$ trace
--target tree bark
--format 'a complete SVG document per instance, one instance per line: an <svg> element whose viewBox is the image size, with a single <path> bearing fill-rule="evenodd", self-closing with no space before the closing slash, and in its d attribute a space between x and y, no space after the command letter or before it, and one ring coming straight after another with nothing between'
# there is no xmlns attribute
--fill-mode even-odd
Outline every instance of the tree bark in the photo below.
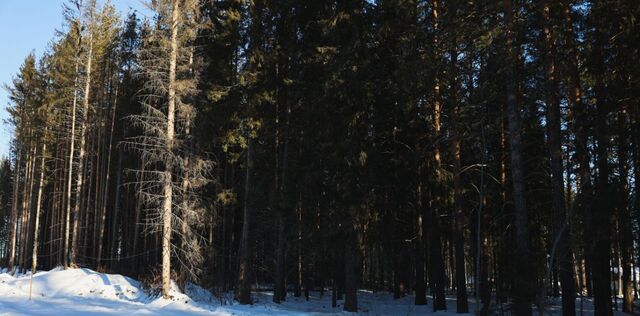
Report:
<svg viewBox="0 0 640 316"><path fill-rule="evenodd" d="M595 78L594 91L596 103L597 119L595 135L597 145L596 150L598 173L596 180L596 210L592 211L592 225L590 231L594 234L591 246L592 251L592 272L595 315L612 315L611 304L612 295L611 290L611 215L609 179L609 165L608 161L609 149L609 134L607 120L609 110L607 105L604 81L605 69L604 56L605 35L598 25L596 28L593 49L593 63L592 71ZM601 8L596 7L594 12L599 12ZM596 17L600 14L594 13Z"/></svg>
<svg viewBox="0 0 640 316"><path fill-rule="evenodd" d="M573 117L570 123L575 135L575 159L578 165L576 174L578 179L578 193L577 200L578 208L584 217L586 229L592 226L591 212L593 196L593 191L591 177L590 156L588 148L588 126L586 122L586 117L587 113L582 101L582 93L577 53L576 36L573 26L573 21L571 5L571 1L567 0L562 1L565 29L566 47L568 58L566 62L568 74L567 79L568 83L567 100ZM591 243L591 234L583 232L583 243L588 246L585 248L582 273L581 291L586 291L590 296L591 290L589 275L590 267L590 253L587 249Z"/></svg>
<svg viewBox="0 0 640 316"><path fill-rule="evenodd" d="M632 218L632 213L628 204L629 186L627 177L629 172L628 167L628 152L629 148L627 144L629 140L628 135L626 112L619 111L618 127L620 128L618 138L618 161L620 177L620 203L618 219L619 231L618 231L621 259L622 271L618 270L618 277L621 278L619 286L619 292L621 292L623 297L623 312L633 314L633 309L634 291L632 279L632 265L633 241L632 222L628 219Z"/></svg>
<svg viewBox="0 0 640 316"><path fill-rule="evenodd" d="M30 228L31 220L30 222L32 196L34 188L34 177L36 165L36 157L37 151L36 149L37 145L31 139L28 146L27 164L23 190L22 218L21 221L20 233L21 237L19 241L19 266L26 269L27 251L29 242ZM31 129L30 128L28 137L29 139L33 136Z"/></svg>
<svg viewBox="0 0 640 316"><path fill-rule="evenodd" d="M415 287L415 298L414 305L427 305L426 288L426 282L425 278L426 274L425 257L425 226L424 210L426 210L428 201L425 198L426 195L423 189L423 183L420 181L417 188L418 196L418 206L416 210L416 220L417 218L416 226L417 234L415 248L415 276L416 280Z"/></svg>
<svg viewBox="0 0 640 316"><path fill-rule="evenodd" d="M276 216L277 218L277 242L275 254L275 264L274 291L273 302L278 304L285 299L286 295L285 273L284 269L285 251L285 221L284 217L283 210L279 209Z"/></svg>
<svg viewBox="0 0 640 316"><path fill-rule="evenodd" d="M107 153L106 171L104 177L104 186L102 194L101 216L99 224L98 244L97 257L97 264L101 266L102 256L103 241L106 222L106 216L108 200L109 190L110 170L114 130L116 118L117 103L118 97L118 91L116 87L116 89L112 109L111 122L109 138L109 143Z"/></svg>
<svg viewBox="0 0 640 316"><path fill-rule="evenodd" d="M21 163L21 147L19 147L15 160L15 165L13 175L12 184L13 188L12 206L9 225L10 225L10 234L9 232L10 240L9 252L8 265L10 271L13 271L15 267L16 245L17 241L18 211L19 190Z"/></svg>
<svg viewBox="0 0 640 316"><path fill-rule="evenodd" d="M84 166L86 147L86 131L88 123L87 119L89 112L89 104L91 89L92 70L93 48L93 32L89 29L89 45L86 68L86 74L83 103L83 114L84 118L80 130L80 138L78 162L78 168L75 193L76 195L76 199L73 212L73 228L70 253L69 258L69 264L72 268L76 266L76 260L78 250L79 226L80 209L82 198L84 174ZM90 15L93 20L94 7L90 8Z"/></svg>
<svg viewBox="0 0 640 316"><path fill-rule="evenodd" d="M140 219L142 206L143 202L142 199L136 199L135 204L134 223L135 225L133 229L133 248L132 255L136 255L138 252L138 246L140 238L139 234L140 226ZM117 230L117 216L119 208L118 203L120 199L118 193L116 196L116 205L114 205L114 218L112 224L112 235L113 233L111 249L112 247L112 255L116 256L117 252L116 246L118 233ZM122 157L123 155L121 147L119 151L120 158L118 163L119 165L118 169L120 169L117 182L120 183L121 181L121 172ZM143 182L145 178L144 178L146 162L144 159L140 163L142 172L141 173L141 179ZM120 187L120 184L117 184L118 188Z"/></svg>
<svg viewBox="0 0 640 316"><path fill-rule="evenodd" d="M38 248L39 222L42 204L42 199L44 188L45 166L47 146L46 136L47 132L47 128L45 126L44 138L43 136L42 143L40 173L38 188L37 200L35 216L34 233L33 241L32 264L31 270L34 275L37 268Z"/></svg>
<svg viewBox="0 0 640 316"><path fill-rule="evenodd" d="M246 170L244 194L244 206L242 232L240 244L240 262L238 274L237 289L235 298L239 303L244 305L248 304L252 304L251 292L251 288L253 253L253 224L255 213L252 203L250 203L251 195L251 177L254 141L251 135L248 135L248 142L246 154Z"/></svg>
<svg viewBox="0 0 640 316"><path fill-rule="evenodd" d="M345 294L344 311L358 313L357 290L358 286L357 275L357 257L358 255L356 243L354 242L355 236L349 236L345 246L344 261L344 267L345 271L344 275L345 279ZM355 235L354 231L349 235Z"/></svg>
<svg viewBox="0 0 640 316"><path fill-rule="evenodd" d="M75 69L74 92L72 104L71 126L70 137L70 144L69 149L66 191L66 215L64 237L64 242L63 263L65 268L69 267L69 249L70 222L72 199L71 201L72 191L73 169L73 163L75 151L75 141L76 127L77 109L79 69L81 49L81 40L82 42L80 21L76 21L77 34L78 38L76 44Z"/></svg>
<svg viewBox="0 0 640 316"><path fill-rule="evenodd" d="M165 162L165 169L163 179L163 185L164 199L162 207L162 220L163 224L162 239L162 294L165 299L169 299L171 264L171 245L172 223L172 209L173 187L172 174L173 164L170 159ZM178 30L180 15L180 0L174 0L173 5L171 23L171 29L169 71L168 94L167 125L166 138L166 150L170 156L173 152L174 146L176 99L176 72L178 48Z"/></svg>
<svg viewBox="0 0 640 316"><path fill-rule="evenodd" d="M458 71L457 73L458 62L457 35L453 29L452 42L450 53L451 60L450 65L450 95L452 106L452 117L451 121L453 133L452 142L453 172L454 208L455 208L454 221L455 272L456 288L456 299L457 313L469 313L468 303L466 281L464 239L464 232L465 218L463 209L461 175L461 139L460 137L461 129L459 125L460 115L460 105L458 101ZM451 20L455 24L457 14L455 5L452 3L450 8L451 12Z"/></svg>
<svg viewBox="0 0 640 316"><path fill-rule="evenodd" d="M557 257L552 259L557 262L557 266L562 290L562 312L564 316L575 316L575 283L573 277L573 258L570 245L570 228L567 218L564 189L564 175L562 145L560 99L556 67L556 41L551 14L551 2L548 0L543 3L543 14L544 22L543 33L546 52L545 57L545 67L547 119L547 130L550 162L551 168L552 203L554 223L553 232L553 239L549 244L554 244L557 237Z"/></svg>
<svg viewBox="0 0 640 316"><path fill-rule="evenodd" d="M507 55L506 74L507 112L509 135L511 170L515 215L515 250L514 271L515 275L513 293L514 307L514 315L523 316L531 315L532 283L530 279L530 270L529 223L526 201L526 195L524 177L524 166L522 156L521 123L520 110L517 100L516 79L514 72L517 60L514 37L511 2L510 0L503 0L504 12L504 22L506 30L506 49Z"/></svg>
<svg viewBox="0 0 640 316"><path fill-rule="evenodd" d="M440 197L442 191L440 182L442 165L440 151L441 124L440 120L441 114L440 85L439 76L436 76L433 88L434 99L433 106L433 126L434 136L432 140L434 159L434 165L436 176L434 180L434 187L431 191L431 199L429 224L430 228L429 239L430 280L431 290L434 302L433 307L433 311L446 310L445 286L446 278L445 266L442 251L442 245L439 214L441 205ZM432 0L432 9L433 27L435 32L433 43L436 53L436 58L440 58L439 39L440 26L439 11L439 0Z"/></svg>

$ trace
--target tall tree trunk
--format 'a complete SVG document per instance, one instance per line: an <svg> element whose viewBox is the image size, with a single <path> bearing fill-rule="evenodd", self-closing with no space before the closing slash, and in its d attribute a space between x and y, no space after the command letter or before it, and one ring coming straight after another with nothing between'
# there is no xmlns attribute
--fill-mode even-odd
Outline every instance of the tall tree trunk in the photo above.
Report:
<svg viewBox="0 0 640 316"><path fill-rule="evenodd" d="M29 242L30 228L30 220L32 205L31 206L34 187L34 177L36 165L36 156L37 152L36 148L37 146L34 141L30 140L28 145L30 149L28 150L27 163L23 195L23 200L22 221L20 229L20 234L21 236L19 246L19 266L26 269L27 251ZM29 138L33 137L31 130L29 133Z"/></svg>
<svg viewBox="0 0 640 316"><path fill-rule="evenodd" d="M296 282L294 292L294 297L300 297L302 293L303 279L303 259L302 230L303 220L302 193L299 193L299 197L296 209L297 234L296 239L297 265L296 263ZM308 286L305 286L305 295L307 302L309 298L308 293Z"/></svg>
<svg viewBox="0 0 640 316"><path fill-rule="evenodd" d="M254 141L250 134L248 137L248 142L246 154L246 170L244 194L244 206L242 232L240 243L240 261L238 273L237 288L235 298L239 303L244 305L252 303L251 293L252 265L254 253L253 248L253 223L255 215L255 211L250 200L252 197L251 176L253 160L253 153Z"/></svg>
<svg viewBox="0 0 640 316"><path fill-rule="evenodd" d="M547 135L551 168L552 202L554 224L551 245L557 245L556 253L557 257L552 259L556 259L562 290L562 310L564 316L575 316L575 283L573 277L573 258L570 245L570 228L567 218L564 189L564 180L561 125L560 97L556 71L556 39L551 18L551 4L548 0L543 3L544 26L543 31L546 52L545 57L545 67L547 119Z"/></svg>
<svg viewBox="0 0 640 316"><path fill-rule="evenodd" d="M72 192L73 165L75 150L76 121L77 117L78 84L79 76L79 71L81 48L81 42L82 40L80 28L80 22L76 21L77 34L78 38L76 44L75 69L74 92L72 106L70 141L67 176L66 201L67 202L66 209L66 216L64 236L64 247L63 260L65 268L69 267L69 255L70 251L69 246L70 224L70 220L72 200L71 198Z"/></svg>
<svg viewBox="0 0 640 316"><path fill-rule="evenodd" d="M277 210L276 219L277 217L277 242L275 254L275 268L274 293L273 302L278 303L278 304L286 298L285 270L285 249L286 245L285 230L285 217L282 210Z"/></svg>
<svg viewBox="0 0 640 316"><path fill-rule="evenodd" d="M467 313L469 309L468 304L466 281L465 256L464 243L464 234L465 218L463 209L461 175L461 129L459 125L460 115L460 105L458 101L458 71L457 73L458 62L457 35L453 29L452 42L450 53L450 90L451 88L450 96L453 109L451 122L453 131L452 143L453 169L453 174L454 206L455 210L454 219L454 233L456 288L456 299L457 313ZM452 2L451 11L451 17L452 23L455 23L457 14L455 5Z"/></svg>
<svg viewBox="0 0 640 316"><path fill-rule="evenodd" d="M191 124L193 119L190 112L186 112L184 120L184 135L186 139L186 145L185 147L186 153L183 158L182 177L181 189L182 194L181 209L182 215L180 231L181 237L181 243L186 246L192 239L189 226L192 221L192 217L190 206L190 192L191 170L191 156L194 152L193 147L193 141L191 133ZM184 291L187 281L191 272L186 269L190 267L185 263L190 261L186 257L180 268L180 273L178 283L179 287ZM190 49L189 66L191 75L193 75L193 48ZM182 253L188 257L187 249L185 246Z"/></svg>
<svg viewBox="0 0 640 316"><path fill-rule="evenodd" d="M48 260L47 264L50 266L60 265L59 257L53 254L59 253L62 248L56 241L62 236L57 234L58 232L57 226L62 226L62 221L57 222L60 213L64 206L63 203L63 189L59 186L65 182L64 171L64 167L66 164L63 154L65 146L61 144L60 136L59 134L56 137L55 143L60 145L56 145L56 152L54 156L55 165L54 166L53 172L55 176L52 194L52 206L51 211L49 214L50 218L49 222L45 225L49 230L48 253L47 251Z"/></svg>
<svg viewBox="0 0 640 316"><path fill-rule="evenodd" d="M286 196L286 184L288 149L288 142L291 110L290 99L286 85L282 84L277 87L277 92L278 101L275 106L275 132L274 143L275 171L274 180L275 198L274 196L277 222L277 240L275 258L275 271L274 294L273 301L279 303L286 299L286 277L285 266L287 242L287 233L285 229L288 225L287 221L290 210L289 204L285 202ZM288 74L289 61L285 55L288 51L284 50L277 53L278 57L276 75L280 83L285 82ZM287 18L282 18L277 25L278 31L277 39L281 42L285 43L291 40L287 35L291 35L286 31L290 26ZM280 124L282 119L284 119L284 124Z"/></svg>
<svg viewBox="0 0 640 316"><path fill-rule="evenodd" d="M592 268L594 303L595 314L604 316L612 314L611 305L611 246L611 207L609 181L609 165L608 161L609 151L609 128L607 121L609 110L607 105L604 81L605 70L603 49L606 41L605 35L598 25L595 32L595 39L593 47L593 62L592 71L595 78L594 91L596 103L597 119L595 135L597 145L596 149L598 173L596 181L596 210L592 211L592 225L590 230L593 234L592 246ZM601 8L596 4L595 12L600 12Z"/></svg>
<svg viewBox="0 0 640 316"><path fill-rule="evenodd" d="M591 243L591 234L587 233L589 227L591 227L591 212L593 196L590 161L591 160L588 148L587 112L582 100L582 93L577 52L576 35L574 31L571 4L571 0L563 0L562 2L565 25L566 50L568 57L566 62L568 74L568 92L567 100L573 117L570 123L575 135L575 158L578 165L576 174L578 179L578 208L584 217L586 230L583 234L583 242L588 248ZM585 247L583 265L582 291L587 290L589 295L591 291L590 281L588 277L590 268L590 252Z"/></svg>
<svg viewBox="0 0 640 316"><path fill-rule="evenodd" d="M189 200L185 197L188 196L189 184L190 178L189 180L190 157L190 153L187 153L186 157L183 158L184 168L183 176L181 185L181 189L183 196L181 203L181 208L183 213L181 221L180 233L182 237L181 242L184 243L188 243L189 226L188 217L190 216L189 211ZM186 266L183 264L180 268L180 274L178 282L179 287L184 290L185 288L188 276L188 271L186 271ZM190 127L191 119L187 113L185 130L185 134L188 138L190 134ZM191 152L191 149L187 150Z"/></svg>
<svg viewBox="0 0 640 316"><path fill-rule="evenodd" d="M107 153L106 171L104 176L103 201L102 199L100 224L98 238L97 263L99 266L101 263L103 242L106 220L106 215L108 200L109 190L110 170L112 151L113 140L114 130L116 118L117 102L118 98L118 91L116 87L116 89L112 109L111 122L109 138L109 143Z"/></svg>
<svg viewBox="0 0 640 316"><path fill-rule="evenodd" d="M440 180L441 182L442 165L440 151L441 123L440 124L441 111L440 88L439 76L436 76L433 89L434 98L433 109L433 126L434 136L432 140L433 145L434 165L436 176L434 186L432 190L429 221L430 231L429 236L430 278L431 290L434 302L433 307L433 311L446 310L445 285L446 279L445 266L442 251L442 245L439 214L442 202L439 198L442 196ZM440 24L439 11L439 0L432 0L432 11L434 34L433 44L436 49L436 58L440 58L439 41Z"/></svg>
<svg viewBox="0 0 640 316"><path fill-rule="evenodd" d="M135 202L133 237L133 248L132 255L136 255L138 252L138 247L140 236L139 237L141 211L143 204L142 199L138 198ZM114 211L114 217L112 224L112 232L113 236L112 239L111 252L114 257L117 253L117 249L116 242L118 233L117 230L117 224L118 204L116 203ZM144 181L144 178L146 162L143 158L140 164L142 172L141 173L141 180ZM117 168L121 169L122 149L120 147L119 167ZM120 182L121 174L122 171L119 171L119 178L118 182ZM116 195L116 202L119 202L119 197ZM136 270L140 272L140 269Z"/></svg>
<svg viewBox="0 0 640 316"><path fill-rule="evenodd" d="M12 206L9 225L10 225L10 234L9 232L10 240L8 266L11 271L13 271L15 266L16 248L17 239L18 213L19 189L22 151L20 145L19 146L17 154L15 160L15 165L13 175L12 184L13 188Z"/></svg>
<svg viewBox="0 0 640 316"><path fill-rule="evenodd" d="M517 60L514 37L511 2L510 0L503 0L504 10L504 22L506 30L506 47L507 57L506 72L507 114L508 122L511 168L511 178L512 182L515 213L515 248L514 272L515 276L513 293L514 305L514 314L518 316L531 315L531 290L533 286L530 276L530 270L529 223L526 201L526 195L524 177L524 166L522 156L521 123L520 110L517 100L516 79L514 72Z"/></svg>
<svg viewBox="0 0 640 316"><path fill-rule="evenodd" d="M415 287L415 305L427 305L426 288L426 282L425 278L426 274L425 255L425 219L424 210L426 210L428 201L425 199L426 195L422 181L420 181L417 188L418 202L416 212L416 220L417 218L416 226L417 234L415 246L415 276L416 280ZM422 175L423 171L418 172Z"/></svg>
<svg viewBox="0 0 640 316"><path fill-rule="evenodd" d="M282 181L283 180L280 176L280 170L283 164L280 159L280 128L279 119L280 113L278 104L276 105L275 114L275 143L274 150L275 156L274 195L276 218L276 237L275 260L274 291L273 302L279 304L286 296L285 271L285 250L286 246L285 225L284 195ZM287 102L285 95L284 89L280 88L278 92L281 103Z"/></svg>
<svg viewBox="0 0 640 316"><path fill-rule="evenodd" d="M172 205L173 191L173 185L172 174L173 164L170 159L165 162L165 169L163 179L163 187L164 199L162 207L162 221L163 225L162 238L162 294L165 299L169 299L171 264ZM166 151L170 156L173 152L174 146L176 99L176 72L178 48L178 31L180 15L180 0L174 0L173 5L171 23L171 29L169 71L168 94L168 100L166 142Z"/></svg>
<svg viewBox="0 0 640 316"><path fill-rule="evenodd" d="M71 267L75 267L77 258L78 249L79 227L79 223L82 200L84 174L84 170L86 150L86 131L88 126L89 104L91 89L92 70L93 50L93 32L89 29L89 46L87 54L86 73L83 102L83 118L80 130L80 138L78 162L78 170L76 180L76 190L75 188L76 199L73 212L73 228L70 253L69 258L69 264ZM93 19L94 9L93 7L88 10L90 10L91 21Z"/></svg>
<svg viewBox="0 0 640 316"><path fill-rule="evenodd" d="M631 212L637 217L640 212L640 198L636 198L640 195L640 181L635 179L640 179L640 100L639 91L634 91L634 98L636 101L631 106L632 123L631 127L632 147L632 152L633 174L634 179L633 192L636 197L633 203ZM635 295L638 296L638 286L637 273L633 273L633 280ZM640 263L640 251L634 255L635 261L634 268L637 268ZM640 244L640 240L635 239L636 244ZM640 237L640 234L636 234L636 238Z"/></svg>
<svg viewBox="0 0 640 316"><path fill-rule="evenodd" d="M357 269L357 259L358 253L355 232L351 231L345 243L344 262L344 275L345 279L344 283L345 289L345 295L344 310L348 312L358 312L357 292L358 284L357 278L358 274Z"/></svg>
<svg viewBox="0 0 640 316"><path fill-rule="evenodd" d="M97 125L94 131L89 130L89 134L91 139L88 152L96 155L89 155L86 164L86 176L88 180L85 191L84 200L86 204L80 206L84 210L83 214L86 228L81 249L85 249L83 253L88 253L89 245L89 241L91 241L92 257L98 258L98 248L101 247L99 239L99 228L101 224L102 214L101 199L102 201L102 183L104 179L104 145L105 137L102 119L98 109L95 118L95 123L91 125ZM100 267L100 262L96 261L95 265ZM89 216L89 213L93 213L93 216Z"/></svg>
<svg viewBox="0 0 640 316"><path fill-rule="evenodd" d="M70 142L68 158L66 192L66 206L65 219L64 242L63 263L65 268L69 267L69 245L70 223L71 207L72 203L71 198L72 194L73 164L75 147L75 143L77 108L77 77L76 80L73 100L71 121ZM79 56L76 56L77 59L75 67L75 73L77 74L79 70Z"/></svg>
<svg viewBox="0 0 640 316"><path fill-rule="evenodd" d="M628 166L630 146L628 145L632 138L633 128L629 123L629 113L634 110L628 105L627 100L634 100L632 93L633 89L630 83L630 75L624 70L629 67L625 65L625 61L621 60L615 77L618 84L622 87L618 103L618 117L617 121L618 137L618 162L620 203L617 216L619 249L617 277L618 275L618 295L623 296L623 312L633 314L634 290L632 276L633 250L633 224L632 219L634 214L631 210L629 203L629 166ZM621 53L620 59L627 57L623 53L627 48L619 42L617 48ZM635 99L636 104L639 101Z"/></svg>
<svg viewBox="0 0 640 316"><path fill-rule="evenodd" d="M40 175L38 187L37 202L35 216L32 259L32 264L31 268L32 274L35 274L37 268L38 248L39 222L40 215L42 204L42 198L44 189L45 163L46 160L47 142L46 140L47 130L46 126L45 129L44 136L42 140L41 160L40 169Z"/></svg>
<svg viewBox="0 0 640 316"><path fill-rule="evenodd" d="M618 216L619 229L618 233L619 237L622 271L619 289L622 293L623 299L623 312L631 314L633 313L634 290L632 280L632 266L633 240L632 223L629 219L633 217L629 206L627 202L629 193L628 174L628 154L629 148L627 144L629 140L627 119L625 110L620 110L619 114L618 127L620 127L618 138L618 159L620 178L620 212ZM620 278L620 270L618 270L618 275Z"/></svg>
<svg viewBox="0 0 640 316"><path fill-rule="evenodd" d="M419 179L416 189L415 228L417 234L414 246L415 274L415 284L414 286L415 294L414 305L427 305L427 255L426 251L427 239L427 223L428 213L430 209L426 182L429 183L428 171L428 163L423 162L418 164L417 171ZM434 20L433 24L438 26L437 0L433 0L434 11L432 16ZM422 151L429 148L419 141L415 146ZM412 8L413 14L418 15L418 2L416 2ZM370 268L373 272L373 254L371 254L372 260ZM430 114L424 110L423 115L426 117ZM429 128L424 128L425 133L429 133ZM381 286L384 282L379 282L376 287ZM379 278L384 278L381 272ZM375 284L375 282L372 277L372 283ZM426 126L429 126L427 121Z"/></svg>

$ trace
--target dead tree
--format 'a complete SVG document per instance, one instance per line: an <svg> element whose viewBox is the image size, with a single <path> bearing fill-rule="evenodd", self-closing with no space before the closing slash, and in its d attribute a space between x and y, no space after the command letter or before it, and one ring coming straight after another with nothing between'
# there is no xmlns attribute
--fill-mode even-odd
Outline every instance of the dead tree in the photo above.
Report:
<svg viewBox="0 0 640 316"><path fill-rule="evenodd" d="M203 259L200 249L201 239L197 230L202 210L198 191L207 181L210 163L196 155L191 149L188 135L195 117L195 110L187 101L195 91L194 79L195 75L191 65L193 56L191 47L195 34L195 27L191 22L198 16L196 2L192 0L165 0L153 2L152 8L160 17L158 23L168 26L154 31L141 51L141 70L145 79L143 98L144 113L130 117L143 131L143 135L126 140L126 144L141 154L141 161L146 163L136 173L137 183L140 188L139 197L144 205L147 216L144 220L147 233L159 233L162 241L162 295L166 298L170 298L171 259L177 259L183 272L191 279L197 278L199 265ZM178 240L173 239L174 234Z"/></svg>

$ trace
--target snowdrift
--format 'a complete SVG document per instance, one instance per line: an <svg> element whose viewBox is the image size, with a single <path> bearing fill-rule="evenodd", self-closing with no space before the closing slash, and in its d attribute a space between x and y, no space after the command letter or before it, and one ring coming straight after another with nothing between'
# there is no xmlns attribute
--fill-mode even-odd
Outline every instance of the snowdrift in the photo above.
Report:
<svg viewBox="0 0 640 316"><path fill-rule="evenodd" d="M201 307L187 296L174 289L172 294L174 298L169 300L149 296L141 287L138 281L121 275L99 273L89 269L67 269L57 268L50 271L36 273L32 279L30 274L13 276L5 272L0 275L0 315L108 315L121 314L125 312L140 315L182 315L186 314L205 315L211 315L211 311ZM31 300L28 299L31 288Z"/></svg>

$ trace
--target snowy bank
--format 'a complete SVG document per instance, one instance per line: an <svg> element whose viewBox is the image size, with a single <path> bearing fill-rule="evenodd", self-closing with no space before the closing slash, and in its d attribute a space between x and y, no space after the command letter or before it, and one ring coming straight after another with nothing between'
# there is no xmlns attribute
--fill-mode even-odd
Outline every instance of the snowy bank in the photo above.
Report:
<svg viewBox="0 0 640 316"><path fill-rule="evenodd" d="M14 276L4 273L0 274L0 315L110 315L126 313L132 313L138 315L182 315L186 314L203 315L211 315L210 311L190 303L187 296L176 291L174 295L174 300L167 300L150 297L142 290L138 281L121 275L100 273L87 269L66 269L57 268L50 271L36 273L32 279L30 274ZM31 286L31 300L28 298Z"/></svg>

